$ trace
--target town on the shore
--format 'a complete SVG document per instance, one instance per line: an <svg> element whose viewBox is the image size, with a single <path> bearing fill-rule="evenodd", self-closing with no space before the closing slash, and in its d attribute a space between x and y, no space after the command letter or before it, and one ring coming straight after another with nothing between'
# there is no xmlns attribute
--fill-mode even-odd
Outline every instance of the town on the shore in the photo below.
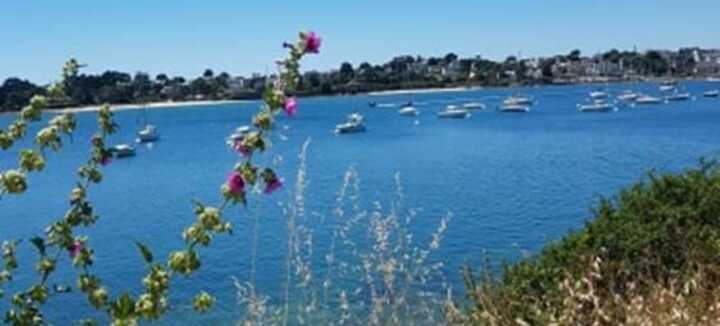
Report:
<svg viewBox="0 0 720 326"><path fill-rule="evenodd" d="M518 85L536 85L634 81L661 79L694 79L717 78L720 74L720 49L706 49L695 47L676 50L620 51L616 49L586 57L577 49L567 54L548 57L525 58L510 56L503 61L493 61L482 57L462 58L452 52L442 57L398 56L383 64L375 65L365 62L355 66L345 61L339 68L324 72L308 71L301 76L296 93L301 96L346 94L409 89L460 87L498 87ZM201 76L192 79L160 73L154 76L141 72L133 74L115 71L107 71L101 74L82 73L68 81L68 97L50 104L55 107L68 107L91 106L105 103L118 104L131 104L155 102L180 102L195 101L257 99L261 97L267 84L275 76L256 73L249 76L232 76L227 72L216 73L207 68ZM21 109L33 95L46 93L45 87L17 77L5 79L0 88L0 111L13 111Z"/></svg>

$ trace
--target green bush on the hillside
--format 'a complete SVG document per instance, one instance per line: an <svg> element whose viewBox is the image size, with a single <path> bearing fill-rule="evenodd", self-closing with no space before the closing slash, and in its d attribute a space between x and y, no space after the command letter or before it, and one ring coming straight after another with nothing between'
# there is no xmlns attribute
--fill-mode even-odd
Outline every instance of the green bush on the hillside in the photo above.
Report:
<svg viewBox="0 0 720 326"><path fill-rule="evenodd" d="M616 200L603 199L594 212L594 217L584 228L548 245L536 256L505 267L503 275L499 281L494 283L487 281L481 285L486 295L490 295L497 302L505 302L505 313L529 318L528 303L541 301L552 304L559 304L562 299L557 286L568 276L576 276L588 268L587 257L601 257L604 262L601 273L604 277L605 291L623 293L623 287L631 282L641 287L652 282L662 282L691 273L699 266L720 266L719 254L720 248L720 171L715 163L701 162L701 166L678 175L658 175L651 173L647 179L621 192ZM479 302L477 308L484 309Z"/></svg>

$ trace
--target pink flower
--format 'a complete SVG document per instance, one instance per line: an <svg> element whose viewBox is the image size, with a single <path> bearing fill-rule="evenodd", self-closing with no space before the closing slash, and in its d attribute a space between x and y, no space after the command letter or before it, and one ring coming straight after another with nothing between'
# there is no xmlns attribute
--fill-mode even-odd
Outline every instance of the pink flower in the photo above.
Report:
<svg viewBox="0 0 720 326"><path fill-rule="evenodd" d="M250 149L246 146L243 143L244 138L239 138L235 140L234 145L234 149L238 152L243 156L245 157L249 156L250 152Z"/></svg>
<svg viewBox="0 0 720 326"><path fill-rule="evenodd" d="M69 254L71 258L74 258L81 253L81 252L85 247L85 245L83 241L77 240L72 243L69 249Z"/></svg>
<svg viewBox="0 0 720 326"><path fill-rule="evenodd" d="M106 155L103 155L99 163L103 166L104 166L108 165L111 161L110 157Z"/></svg>
<svg viewBox="0 0 720 326"><path fill-rule="evenodd" d="M291 97L287 99L286 100L284 106L284 110L288 116L292 117L293 116L297 113L297 109L298 105L297 99L295 97Z"/></svg>
<svg viewBox="0 0 720 326"><path fill-rule="evenodd" d="M282 181L273 176L270 180L266 181L266 186L264 192L266 194L270 194L278 189L282 187Z"/></svg>
<svg viewBox="0 0 720 326"><path fill-rule="evenodd" d="M226 182L226 184L231 193L235 194L239 194L243 192L245 183L240 173L233 171L229 176Z"/></svg>
<svg viewBox="0 0 720 326"><path fill-rule="evenodd" d="M321 46L322 40L316 33L311 31L312 32L308 32L305 36L305 53L311 53L315 54L319 53L319 50Z"/></svg>

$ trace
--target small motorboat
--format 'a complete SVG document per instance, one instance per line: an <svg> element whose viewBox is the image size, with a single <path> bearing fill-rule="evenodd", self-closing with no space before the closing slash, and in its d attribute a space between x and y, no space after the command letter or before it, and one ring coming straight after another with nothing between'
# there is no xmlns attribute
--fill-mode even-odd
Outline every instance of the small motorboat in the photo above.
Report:
<svg viewBox="0 0 720 326"><path fill-rule="evenodd" d="M114 146L110 148L110 152L117 158L122 158L135 156L135 147L128 144L120 144Z"/></svg>
<svg viewBox="0 0 720 326"><path fill-rule="evenodd" d="M340 124L336 126L335 132L339 134L365 132L366 130L363 122L363 118L359 113L354 113L348 116L348 121L344 123Z"/></svg>
<svg viewBox="0 0 720 326"><path fill-rule="evenodd" d="M241 140L251 131L251 127L246 125L236 128L235 130L229 137L228 135L227 141L226 141L229 146L234 146L237 141Z"/></svg>
<svg viewBox="0 0 720 326"><path fill-rule="evenodd" d="M607 98L608 96L608 94L606 92L599 90L595 91L594 91L589 94L589 97L594 100L603 99Z"/></svg>
<svg viewBox="0 0 720 326"><path fill-rule="evenodd" d="M668 101L686 101L690 99L691 97L690 93L677 93L677 92L664 98Z"/></svg>
<svg viewBox="0 0 720 326"><path fill-rule="evenodd" d="M515 104L506 104L502 106L501 106L499 110L500 112L509 113L526 113L530 111L530 110L529 106L525 105Z"/></svg>
<svg viewBox="0 0 720 326"><path fill-rule="evenodd" d="M464 103L462 107L467 110L483 110L487 107L483 104L478 102L471 102L467 103Z"/></svg>
<svg viewBox="0 0 720 326"><path fill-rule="evenodd" d="M160 136L155 125L149 124L147 124L143 129L138 132L138 140L141 142L153 142L158 140Z"/></svg>
<svg viewBox="0 0 720 326"><path fill-rule="evenodd" d="M703 94L704 97L712 98L715 98L720 96L720 90L713 90L705 92Z"/></svg>
<svg viewBox="0 0 720 326"><path fill-rule="evenodd" d="M649 96L650 95L640 95L635 101L636 104L645 105L651 105L660 104L664 101L661 98Z"/></svg>
<svg viewBox="0 0 720 326"><path fill-rule="evenodd" d="M503 105L506 106L525 106L532 105L534 101L534 99L530 97L524 96L519 96L516 95L509 97L503 101Z"/></svg>
<svg viewBox="0 0 720 326"><path fill-rule="evenodd" d="M374 108L377 107L377 102L375 101L370 101L368 104L370 108Z"/></svg>
<svg viewBox="0 0 720 326"><path fill-rule="evenodd" d="M419 115L419 111L415 108L412 106L408 106L404 107L398 111L398 114L402 116L417 116Z"/></svg>
<svg viewBox="0 0 720 326"><path fill-rule="evenodd" d="M602 100L597 100L590 104L577 104L578 111L590 113L595 112L612 112L616 110L615 106Z"/></svg>
<svg viewBox="0 0 720 326"><path fill-rule="evenodd" d="M467 109L461 108L455 105L449 105L442 111L437 113L438 118L461 119L462 119L466 118L470 116L470 113Z"/></svg>
<svg viewBox="0 0 720 326"><path fill-rule="evenodd" d="M640 95L631 91L624 91L622 94L617 97L618 100L624 102L632 102L636 100L639 96Z"/></svg>
<svg viewBox="0 0 720 326"><path fill-rule="evenodd" d="M671 80L661 81L659 89L664 92L676 90L675 89L677 82L673 80Z"/></svg>

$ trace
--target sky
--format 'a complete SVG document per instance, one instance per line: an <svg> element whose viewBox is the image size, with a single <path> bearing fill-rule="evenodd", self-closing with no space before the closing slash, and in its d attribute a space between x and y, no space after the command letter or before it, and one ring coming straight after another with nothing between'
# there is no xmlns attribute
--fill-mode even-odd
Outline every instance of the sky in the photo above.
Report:
<svg viewBox="0 0 720 326"><path fill-rule="evenodd" d="M481 56L492 59L503 59L509 55L519 55L524 58L567 53L576 48L589 55L613 48L623 49L676 48L690 46L720 48L719 0L453 0L390 0L336 1L158 0L33 0L21 1L7 0L0 7L0 80L14 76L40 83L47 83L58 78L62 63L72 56L89 65L84 71L95 73L110 70L133 72L164 73L189 77L198 76L207 68L236 75L267 72L273 61L283 55L282 42L295 39L299 30L313 30L321 34L324 43L320 55L306 60L303 70L325 70L338 67L345 60L356 66L365 61L379 65L400 54L439 56L452 52L464 57Z"/></svg>

